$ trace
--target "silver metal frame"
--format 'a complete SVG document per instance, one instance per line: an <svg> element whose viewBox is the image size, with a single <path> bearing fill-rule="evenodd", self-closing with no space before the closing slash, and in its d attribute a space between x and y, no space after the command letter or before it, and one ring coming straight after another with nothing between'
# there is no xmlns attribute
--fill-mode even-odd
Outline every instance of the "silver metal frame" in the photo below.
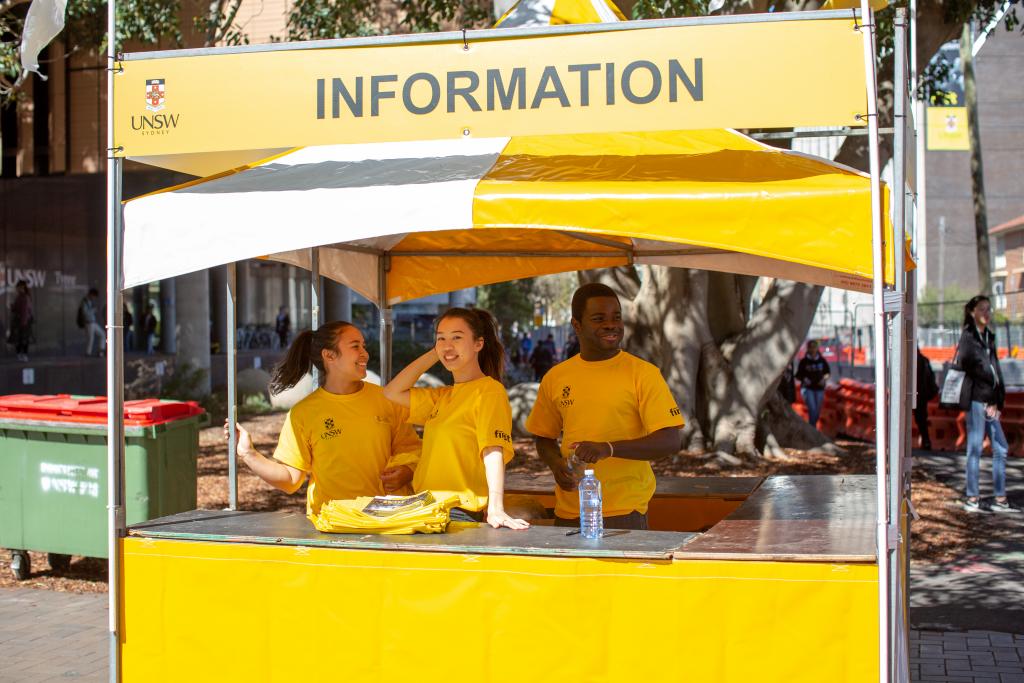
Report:
<svg viewBox="0 0 1024 683"><path fill-rule="evenodd" d="M405 36L390 36L284 44L151 52L117 56L113 41L108 41L108 140L107 193L108 197L107 330L108 431L109 619L110 682L121 680L120 623L120 540L125 534L124 485L123 371L121 265L122 252L121 187L122 159L115 158L113 70L119 58L124 61L292 50L418 44L607 32L667 26L695 26L834 19L867 19L857 27L863 32L871 183L876 425L876 548L878 564L879 681L907 681L905 656L893 657L895 645L905 652L905 635L893 620L903 616L895 602L903 597L890 589L901 584L891 555L900 548L899 519L907 483L903 458L907 448L904 389L907 385L906 353L913 353L913 334L908 345L905 332L913 323L914 291L907 291L903 261L905 169L904 162L905 131L899 120L894 127L895 200L895 241L891 246L896 272L896 287L887 289L884 280L885 251L879 154L874 15L866 0L861 0L861 10L837 10L562 26L547 28L500 29ZM229 427L229 495L231 509L237 506L235 457L236 388L235 311L236 271L230 263L227 290ZM378 275L378 304L380 312L381 380L387 382L392 373L390 353L394 318L386 295L391 254L380 252ZM320 324L319 247L311 249L311 261L314 329ZM905 14L899 10L897 26L897 80L905 79ZM114 35L114 0L108 0L108 35ZM897 114L907 112L902 97L897 97ZM895 401L895 408L888 403L888 388ZM596 256L612 256L607 252L590 252ZM890 321L896 333L888 334Z"/></svg>
<svg viewBox="0 0 1024 683"><path fill-rule="evenodd" d="M115 40L107 40L107 153L106 178L107 212L107 293L106 335L107 339L107 439L108 563L108 645L109 679L113 683L120 681L121 657L120 637L121 633L120 611L121 573L120 540L126 532L124 465L124 412L122 277L122 215L121 200L123 161L116 157L113 125L114 115L114 94ZM115 36L114 0L108 0L107 36Z"/></svg>
<svg viewBox="0 0 1024 683"><path fill-rule="evenodd" d="M237 510L237 434L236 430L237 418L237 303L236 299L237 283L237 267L235 262L227 264L226 289L226 356L227 390L228 452L229 510Z"/></svg>
<svg viewBox="0 0 1024 683"><path fill-rule="evenodd" d="M878 565L879 657L879 681L889 681L890 656L889 641L889 568L890 558L887 484L886 480L887 454L887 357L887 317L885 309L884 254L885 247L882 223L882 199L880 169L874 13L870 8L868 0L861 0L861 13L867 20L861 28L863 34L869 138L869 165L870 169L873 255L873 297L875 324L875 402L876 424L876 551Z"/></svg>

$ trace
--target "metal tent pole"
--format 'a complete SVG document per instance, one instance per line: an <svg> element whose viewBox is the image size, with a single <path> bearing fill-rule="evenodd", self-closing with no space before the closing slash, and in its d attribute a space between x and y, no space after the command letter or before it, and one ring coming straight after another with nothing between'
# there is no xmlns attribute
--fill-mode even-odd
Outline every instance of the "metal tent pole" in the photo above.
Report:
<svg viewBox="0 0 1024 683"><path fill-rule="evenodd" d="M890 253L893 260L894 288L887 307L892 316L892 333L889 368L890 389L889 434L889 519L897 533L896 551L890 565L890 594L889 599L892 666L892 681L909 681L909 655L905 635L904 611L902 607L903 581L902 556L903 540L898 534L902 517L905 486L903 479L903 459L906 453L907 435L907 407L912 397L910 390L912 386L907 370L910 359L907 355L907 308L904 252L906 212L906 168L905 161L907 120L906 11L902 8L895 10L894 63L895 70L894 103L893 177L892 187L893 237Z"/></svg>
<svg viewBox="0 0 1024 683"><path fill-rule="evenodd" d="M311 330L316 331L320 325L320 304L321 298L318 284L320 278L319 255L319 248L313 246L310 250L311 294ZM311 366L310 371L313 381L314 388L319 386L320 379L317 370L315 366Z"/></svg>
<svg viewBox="0 0 1024 683"><path fill-rule="evenodd" d="M390 269L390 255L385 253L378 257L378 305L380 316L380 337L379 341L380 359L380 375L382 384L387 383L392 377L391 356L393 328L394 324L393 317L393 311L389 304L387 294L387 275Z"/></svg>
<svg viewBox="0 0 1024 683"><path fill-rule="evenodd" d="M116 74L115 0L107 0L107 154L106 177L107 212L107 318L107 478L108 524L108 674L111 683L118 683L121 678L120 618L121 576L120 540L125 534L124 445L123 395L124 383L123 371L122 256L122 212L121 208L122 160L115 157L114 120L114 78Z"/></svg>
<svg viewBox="0 0 1024 683"><path fill-rule="evenodd" d="M877 82L875 56L874 17L867 0L861 0L861 12L866 82L867 120L869 131L869 157L870 161L872 240L875 372L876 454L876 550L878 566L878 667L879 681L887 681L889 677L889 614L888 531L886 483L886 427L887 380L886 369L886 315L884 305L884 237L882 233L882 198L881 193L877 99Z"/></svg>
<svg viewBox="0 0 1024 683"><path fill-rule="evenodd" d="M311 329L314 330L318 329L324 321L321 320L321 311L322 293L320 287L320 275L319 248L315 247L310 249L311 275Z"/></svg>
<svg viewBox="0 0 1024 683"><path fill-rule="evenodd" d="M226 320L226 362L227 384L227 404L229 428L228 455L229 510L236 510L238 506L237 485L237 435L236 431L237 417L237 305L236 301L237 281L237 264L231 261L227 266L226 286L225 290L226 302L225 314Z"/></svg>

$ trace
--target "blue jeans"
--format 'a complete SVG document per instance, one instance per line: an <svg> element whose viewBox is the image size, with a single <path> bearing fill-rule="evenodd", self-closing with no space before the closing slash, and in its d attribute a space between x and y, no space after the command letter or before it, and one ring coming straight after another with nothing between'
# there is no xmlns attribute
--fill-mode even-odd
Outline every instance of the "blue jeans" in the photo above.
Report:
<svg viewBox="0 0 1024 683"><path fill-rule="evenodd" d="M999 421L988 418L985 413L985 403L972 401L970 408L966 412L967 444L967 479L966 494L968 498L979 498L979 474L982 446L985 435L989 437L992 450L992 472L994 493L998 499L1006 496L1005 480L1005 467L1008 448L1007 441Z"/></svg>
<svg viewBox="0 0 1024 683"><path fill-rule="evenodd" d="M824 399L825 391L816 389L802 388L801 393L804 402L807 407L809 415L808 421L812 426L816 427L820 414Z"/></svg>

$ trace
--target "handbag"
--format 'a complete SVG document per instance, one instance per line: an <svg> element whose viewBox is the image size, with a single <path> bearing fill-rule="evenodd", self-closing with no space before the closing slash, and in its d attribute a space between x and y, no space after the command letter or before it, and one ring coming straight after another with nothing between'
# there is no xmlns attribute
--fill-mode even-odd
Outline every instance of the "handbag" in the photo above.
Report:
<svg viewBox="0 0 1024 683"><path fill-rule="evenodd" d="M971 381L959 364L959 344L958 342L952 363L945 373L939 398L939 404L941 408L959 411L969 406L972 387Z"/></svg>

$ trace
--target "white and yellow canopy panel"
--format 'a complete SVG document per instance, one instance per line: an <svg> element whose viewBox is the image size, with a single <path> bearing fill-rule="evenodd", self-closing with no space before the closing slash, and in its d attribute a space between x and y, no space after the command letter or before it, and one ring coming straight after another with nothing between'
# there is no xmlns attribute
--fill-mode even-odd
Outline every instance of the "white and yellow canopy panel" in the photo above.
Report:
<svg viewBox="0 0 1024 683"><path fill-rule="evenodd" d="M603 0L520 0L496 22L495 27L510 28L550 25L599 23L622 21L627 19L614 3Z"/></svg>
<svg viewBox="0 0 1024 683"><path fill-rule="evenodd" d="M388 268L386 302L392 304L436 293L541 274L637 263L671 265L785 278L852 289L869 289L872 274L870 184L868 176L831 162L766 146L730 130L446 140L302 148L231 172L135 199L125 205L124 285L128 287L249 258L263 257L309 267L311 248L318 248L321 273L379 302L380 267ZM886 278L892 280L892 263L886 263Z"/></svg>

